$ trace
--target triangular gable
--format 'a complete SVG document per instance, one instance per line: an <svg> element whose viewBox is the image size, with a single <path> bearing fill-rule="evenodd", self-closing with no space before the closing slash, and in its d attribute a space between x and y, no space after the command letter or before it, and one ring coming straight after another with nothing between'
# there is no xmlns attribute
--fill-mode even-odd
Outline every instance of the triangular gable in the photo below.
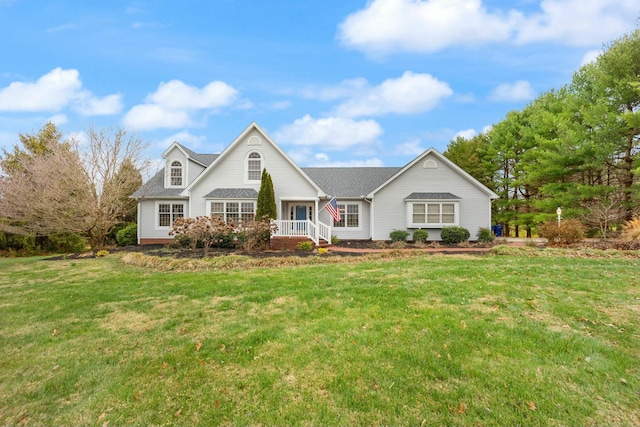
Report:
<svg viewBox="0 0 640 427"><path fill-rule="evenodd" d="M405 166L392 176L386 181L370 193L368 194L367 198L372 198L375 194L397 178L409 169L429 155L432 155L449 167L479 189L487 194L492 199L496 199L500 197L476 179L442 154L433 148L427 150Z"/></svg>
<svg viewBox="0 0 640 427"><path fill-rule="evenodd" d="M254 129L262 135L276 150L318 193L322 197L326 196L323 190L291 159L270 137L256 122L252 122L233 142L222 151L219 156L183 190L182 195L187 197L193 187L206 176L221 162L234 150L236 146L242 143L247 135Z"/></svg>
<svg viewBox="0 0 640 427"><path fill-rule="evenodd" d="M169 152L176 148L184 154L187 159L196 163L204 167L208 166L207 164L202 162L198 157L198 154L194 152L186 147L175 141L162 153L162 158L166 158Z"/></svg>

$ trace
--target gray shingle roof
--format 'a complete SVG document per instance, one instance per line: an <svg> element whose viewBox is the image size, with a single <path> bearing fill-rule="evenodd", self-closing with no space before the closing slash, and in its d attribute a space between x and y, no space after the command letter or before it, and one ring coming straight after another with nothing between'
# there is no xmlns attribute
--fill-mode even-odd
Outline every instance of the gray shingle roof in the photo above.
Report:
<svg viewBox="0 0 640 427"><path fill-rule="evenodd" d="M199 154L182 145L183 144L175 143L178 145L186 152L189 157L198 162L206 166L210 165L220 154Z"/></svg>
<svg viewBox="0 0 640 427"><path fill-rule="evenodd" d="M301 168L325 193L334 197L360 197L369 193L379 186L400 170L400 167L357 167L353 168L327 167L320 167L316 168Z"/></svg>
<svg viewBox="0 0 640 427"><path fill-rule="evenodd" d="M147 182L143 184L140 188L133 193L131 197L138 198L149 198L168 197L166 198L180 197L180 193L184 190L181 188L164 188L164 173L165 169L163 168ZM191 158L197 162L207 166L211 164L220 154L198 154L180 144L178 144L187 154Z"/></svg>
<svg viewBox="0 0 640 427"><path fill-rule="evenodd" d="M179 188L164 188L164 167L148 181L132 194L132 197L137 198L145 198L168 197L168 198L179 197L183 189Z"/></svg>
<svg viewBox="0 0 640 427"><path fill-rule="evenodd" d="M257 199L258 193L255 189L245 188L217 188L212 191L204 196L205 198L226 199Z"/></svg>
<svg viewBox="0 0 640 427"><path fill-rule="evenodd" d="M456 196L451 193L445 193L423 192L414 192L407 196L404 200L446 200L461 199L460 197Z"/></svg>

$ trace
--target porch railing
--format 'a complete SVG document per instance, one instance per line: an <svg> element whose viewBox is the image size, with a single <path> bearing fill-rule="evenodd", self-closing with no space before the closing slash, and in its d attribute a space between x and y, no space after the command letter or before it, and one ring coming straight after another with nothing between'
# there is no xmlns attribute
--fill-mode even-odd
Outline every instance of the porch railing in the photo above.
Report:
<svg viewBox="0 0 640 427"><path fill-rule="evenodd" d="M331 239L330 233L331 233L330 227L320 221L316 224L309 220L273 220L279 229L273 235L277 237L281 236L285 237L294 236L302 236L310 238L315 244L318 244L320 239L323 239L330 243Z"/></svg>

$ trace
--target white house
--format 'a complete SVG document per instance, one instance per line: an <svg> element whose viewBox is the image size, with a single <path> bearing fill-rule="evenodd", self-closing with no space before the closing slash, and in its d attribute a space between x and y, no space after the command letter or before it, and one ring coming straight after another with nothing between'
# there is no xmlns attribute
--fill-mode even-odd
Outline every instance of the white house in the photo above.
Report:
<svg viewBox="0 0 640 427"><path fill-rule="evenodd" d="M163 154L165 167L131 196L138 200L138 235L140 244L165 243L171 240L169 234L173 221L179 217L194 217L214 214L236 219L253 219L262 172L265 168L272 177L277 207L278 236L305 236L317 243L334 235L341 239L388 240L391 231L427 229L430 240L439 240L442 227L456 225L468 229L473 237L479 229L491 227L491 202L497 195L434 149L428 149L404 167L301 168L255 123L251 123L221 154L197 154L175 141ZM341 213L341 221L336 223L324 207L335 196Z"/></svg>

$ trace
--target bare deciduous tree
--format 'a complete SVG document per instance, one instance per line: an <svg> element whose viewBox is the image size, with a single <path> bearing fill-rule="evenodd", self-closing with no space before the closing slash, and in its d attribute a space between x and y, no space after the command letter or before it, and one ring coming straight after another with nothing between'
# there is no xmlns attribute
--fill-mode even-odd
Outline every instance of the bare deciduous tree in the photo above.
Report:
<svg viewBox="0 0 640 427"><path fill-rule="evenodd" d="M142 183L142 178L140 173L141 163L141 154L145 146L139 138L128 135L127 131L120 129L106 131L102 130L97 131L91 126L88 131L88 143L84 146L79 146L83 161L84 171L92 190L90 199L92 223L87 232L92 247L99 247L103 245L107 236L117 226L131 217L136 205L128 198Z"/></svg>
<svg viewBox="0 0 640 427"><path fill-rule="evenodd" d="M140 139L128 135L125 130L96 131L91 127L88 132L88 143L82 144L77 141L60 141L61 135L53 124L48 123L36 136L19 135L24 149L16 146L12 153L4 151L4 156L0 160L0 229L15 234L34 234L39 237L62 233L75 233L87 237L94 248L103 246L108 235L118 225L130 220L135 211L135 203L128 197L142 184L140 156L144 147Z"/></svg>

